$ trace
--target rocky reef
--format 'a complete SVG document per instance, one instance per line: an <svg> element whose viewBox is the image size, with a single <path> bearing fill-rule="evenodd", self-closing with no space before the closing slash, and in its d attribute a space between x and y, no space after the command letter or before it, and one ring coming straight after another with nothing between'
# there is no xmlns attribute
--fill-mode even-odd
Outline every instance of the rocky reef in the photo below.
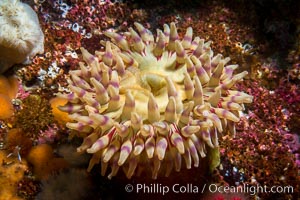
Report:
<svg viewBox="0 0 300 200"><path fill-rule="evenodd" d="M198 199L298 199L300 191L299 180L300 155L299 144L300 95L299 91L300 19L297 1L233 1L192 1L173 0L163 4L157 1L68 1L60 0L42 1L25 0L26 4L37 14L44 37L44 53L30 56L32 63L12 65L0 78L0 138L1 176L0 199L64 199L68 197L72 199L152 199L181 198ZM275 192L257 191L259 187L274 188ZM137 191L138 184L147 189Z"/></svg>

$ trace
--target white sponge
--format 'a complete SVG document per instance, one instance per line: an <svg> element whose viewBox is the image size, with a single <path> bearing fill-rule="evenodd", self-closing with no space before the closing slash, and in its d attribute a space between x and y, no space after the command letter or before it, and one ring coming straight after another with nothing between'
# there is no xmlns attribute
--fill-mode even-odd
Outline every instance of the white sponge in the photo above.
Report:
<svg viewBox="0 0 300 200"><path fill-rule="evenodd" d="M28 5L17 0L0 0L0 74L4 72L14 64L19 63L27 64L30 63L30 58L31 58L38 53L44 53L44 36L42 31L40 27L37 15L32 8Z"/></svg>

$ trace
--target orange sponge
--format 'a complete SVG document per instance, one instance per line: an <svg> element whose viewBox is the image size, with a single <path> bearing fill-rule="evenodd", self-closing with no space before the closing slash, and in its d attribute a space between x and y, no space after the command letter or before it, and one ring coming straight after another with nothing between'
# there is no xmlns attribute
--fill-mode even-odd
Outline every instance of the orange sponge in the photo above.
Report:
<svg viewBox="0 0 300 200"><path fill-rule="evenodd" d="M14 111L13 106L11 102L12 99L16 97L18 90L18 81L16 77L12 77L6 78L5 76L1 75L0 76L0 119L7 119L11 117L13 115Z"/></svg>
<svg viewBox="0 0 300 200"><path fill-rule="evenodd" d="M66 105L65 104L69 101L63 98L57 97L50 99L50 103L52 108L52 112L54 116L54 117L59 123L64 124L65 124L70 121L70 117L69 119L68 114L69 113L63 112L57 108L60 106Z"/></svg>
<svg viewBox="0 0 300 200"><path fill-rule="evenodd" d="M0 200L5 200L9 199L10 200L20 200L23 198L19 198L17 195L18 182L21 181L24 175L24 172L28 169L27 164L23 159L21 163L16 157L7 157L7 155L4 151L0 150L0 159L1 163L0 168Z"/></svg>
<svg viewBox="0 0 300 200"><path fill-rule="evenodd" d="M8 80L5 76L1 75L0 76L0 94L3 94L8 95L8 92L10 88L10 84Z"/></svg>
<svg viewBox="0 0 300 200"><path fill-rule="evenodd" d="M13 104L12 106L11 100L7 95L1 94L0 95L0 119L7 119L11 117L13 115L14 111Z"/></svg>
<svg viewBox="0 0 300 200"><path fill-rule="evenodd" d="M51 146L47 144L41 144L32 148L29 153L27 158L28 162L29 162L35 166L35 167L41 165L46 162L53 158L53 150Z"/></svg>
<svg viewBox="0 0 300 200"><path fill-rule="evenodd" d="M18 92L19 87L19 83L18 79L14 76L9 77L7 78L9 83L9 88L8 95L11 99L16 98L16 96Z"/></svg>
<svg viewBox="0 0 300 200"><path fill-rule="evenodd" d="M17 78L13 76L6 78L5 76L1 75L0 76L0 94L7 95L11 99L15 98L18 91L18 86L19 84Z"/></svg>
<svg viewBox="0 0 300 200"><path fill-rule="evenodd" d="M41 144L32 148L28 156L27 160L33 165L34 169L34 173L36 177L40 179L44 179L48 177L52 172L62 170L60 169L67 168L69 164L62 158L58 158L54 157L53 152L53 150L51 146L47 144Z"/></svg>

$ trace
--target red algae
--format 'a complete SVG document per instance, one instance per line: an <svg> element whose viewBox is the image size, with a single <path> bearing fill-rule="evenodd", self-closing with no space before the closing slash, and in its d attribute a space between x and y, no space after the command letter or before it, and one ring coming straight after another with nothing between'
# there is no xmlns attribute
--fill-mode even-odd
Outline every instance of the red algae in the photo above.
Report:
<svg viewBox="0 0 300 200"><path fill-rule="evenodd" d="M239 86L245 88L248 92L254 96L254 104L248 106L249 112L239 123L237 138L232 138L224 137L221 143L221 152L223 160L223 168L222 172L224 179L234 184L238 182L242 183L246 183L250 185L267 185L267 187L271 187L275 185L288 186L292 186L294 190L293 193L277 194L276 198L280 195L283 199L293 199L294 195L299 193L299 177L297 176L299 169L297 154L300 150L298 141L294 139L290 140L286 139L296 130L298 130L297 125L294 121L300 110L299 90L296 89L298 86L286 80L279 71L269 67L268 72L268 78L273 81L277 82L276 86L273 91L261 86L264 79L252 80L246 81ZM227 170L231 171L233 167L242 172L243 182L239 179L241 175L235 177L233 174L225 175ZM272 194L262 193L257 196L264 198L272 198ZM233 156L235 151L241 152L237 156Z"/></svg>

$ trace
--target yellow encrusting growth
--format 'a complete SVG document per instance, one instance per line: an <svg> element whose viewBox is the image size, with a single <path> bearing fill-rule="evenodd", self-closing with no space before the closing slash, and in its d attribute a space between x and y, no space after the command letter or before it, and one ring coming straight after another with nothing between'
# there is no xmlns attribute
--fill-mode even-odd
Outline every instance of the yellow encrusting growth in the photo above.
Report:
<svg viewBox="0 0 300 200"><path fill-rule="evenodd" d="M0 151L0 163L1 161L0 170L0 200L19 200L23 199L19 197L17 195L17 183L23 179L24 173L27 169L28 168L27 164L23 159L21 162L15 157L10 157L8 158L6 153L4 151Z"/></svg>
<svg viewBox="0 0 300 200"><path fill-rule="evenodd" d="M128 32L123 35L113 32L104 33L111 41L100 41L105 47L105 51L97 52L95 57L82 47L81 49L85 63L78 64L81 69L70 71L69 89L71 93L58 95L68 100L67 104L59 109L68 113L71 120L66 127L87 134L82 145L76 150L93 154L88 170L101 161L101 174L105 175L108 167L112 168L108 178L115 176L121 166L129 178L146 168L151 168L152 178L156 179L160 172L164 172L167 177L173 169L180 171L183 159L187 168L198 167L201 163L200 157L206 156L208 148L218 148L218 133L235 133L235 122L239 121L239 111L243 110L243 103L252 103L252 96L235 90L234 86L236 82L241 81L247 72L232 74L237 65L227 65L231 58L225 58L220 54L214 55L209 43L198 37L193 38L193 29L189 27L183 39L179 37L175 24L164 25L164 30L159 30L156 39L151 32L138 23L135 23L136 30L130 27Z"/></svg>

